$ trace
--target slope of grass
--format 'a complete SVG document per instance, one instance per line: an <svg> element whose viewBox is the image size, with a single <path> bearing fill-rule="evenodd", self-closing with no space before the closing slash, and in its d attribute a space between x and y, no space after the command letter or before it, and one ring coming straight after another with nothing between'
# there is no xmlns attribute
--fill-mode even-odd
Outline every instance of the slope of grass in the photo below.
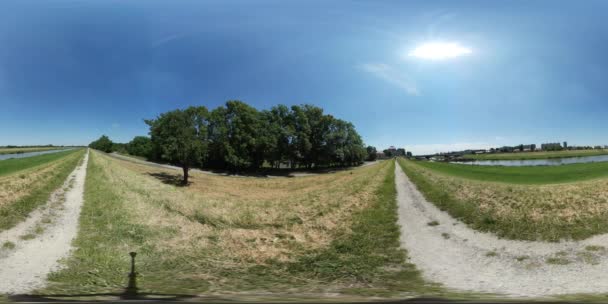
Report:
<svg viewBox="0 0 608 304"><path fill-rule="evenodd" d="M444 174L441 170L434 170L435 166L426 166L427 163L409 161L401 159L399 163L410 179L428 200L454 217L464 222L474 229L496 233L499 236L512 239L556 241L562 239L583 239L594 235L608 232L608 179L601 179L563 184L531 185L512 184L483 181Z"/></svg>
<svg viewBox="0 0 608 304"><path fill-rule="evenodd" d="M4 160L0 160L0 176L7 175L18 171L27 169L47 163L52 161L57 160L71 154L80 151L84 151L81 149L75 149L73 150L65 151L34 156L30 157L20 158L15 158Z"/></svg>
<svg viewBox="0 0 608 304"><path fill-rule="evenodd" d="M608 162L586 163L572 164L556 166L515 166L511 167L503 166L483 166L456 164L441 162L432 162L420 161L415 164L430 169L443 174L482 181L490 181L519 184L538 184L563 183L581 181L599 178L608 177Z"/></svg>
<svg viewBox="0 0 608 304"><path fill-rule="evenodd" d="M0 168L10 168L15 171L13 175L4 175L0 184L4 187L0 189L0 231L8 229L25 219L30 212L47 201L51 193L60 187L77 165L84 155L84 150L79 150L63 152L51 154L54 158L38 158L25 162L21 162L23 165L19 171L15 170L15 162L11 162L12 160L0 161ZM32 180L28 179L30 174L36 175L40 172L40 176ZM6 167L2 167L4 162L10 162L10 166ZM22 169L25 167L32 167L28 170ZM42 168L42 167L48 164L48 168ZM28 158L14 160L28 160ZM59 157L55 154L61 154Z"/></svg>
<svg viewBox="0 0 608 304"><path fill-rule="evenodd" d="M480 160L514 160L537 159L559 158L588 156L607 155L608 153L608 149L594 149L590 150L575 150L553 151L524 152L504 153L478 154L471 154L465 156L468 158Z"/></svg>
<svg viewBox="0 0 608 304"><path fill-rule="evenodd" d="M50 276L51 285L42 293L78 293L121 292L126 285L129 266L129 251L137 251L138 285L141 292L201 294L221 294L238 292L291 294L336 292L344 294L386 295L439 289L424 284L414 266L405 262L406 253L399 249L399 230L396 223L393 161L345 172L299 178L277 178L269 179L214 176L194 173L190 187L173 187L166 175L176 173L119 160L94 152L90 157L79 235L74 243L77 248L64 269Z"/></svg>
<svg viewBox="0 0 608 304"><path fill-rule="evenodd" d="M15 148L0 148L0 155L7 154L18 154L31 152L46 151L50 150L63 149L63 147L19 147Z"/></svg>

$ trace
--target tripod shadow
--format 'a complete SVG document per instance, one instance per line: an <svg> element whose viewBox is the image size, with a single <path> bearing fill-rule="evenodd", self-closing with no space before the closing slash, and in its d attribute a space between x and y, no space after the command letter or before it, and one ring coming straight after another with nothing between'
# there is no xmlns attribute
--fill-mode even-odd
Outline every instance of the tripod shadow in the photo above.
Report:
<svg viewBox="0 0 608 304"><path fill-rule="evenodd" d="M130 252L129 254L131 258L131 268L128 277L128 282L126 287L122 293L103 293L81 294L62 294L40 295L29 295L25 294L13 295L8 296L9 300L17 302L55 302L59 303L74 302L83 302L83 298L113 297L122 300L146 300L181 301L195 298L198 296L192 295L169 294L153 293L140 293L137 284L137 274L135 266L135 262L136 252ZM110 300L96 299L92 300L86 299L85 302L108 302L106 301L116 302L116 300Z"/></svg>

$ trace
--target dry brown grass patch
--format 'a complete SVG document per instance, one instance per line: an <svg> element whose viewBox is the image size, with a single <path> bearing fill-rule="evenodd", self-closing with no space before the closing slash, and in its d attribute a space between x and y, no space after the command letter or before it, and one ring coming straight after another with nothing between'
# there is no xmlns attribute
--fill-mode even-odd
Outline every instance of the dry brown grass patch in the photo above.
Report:
<svg viewBox="0 0 608 304"><path fill-rule="evenodd" d="M207 257L230 263L237 261L244 263L263 263L269 259L288 261L295 253L326 246L338 231L346 231L351 224L350 219L353 213L365 207L370 202L389 168L388 163L360 168L355 170L322 175L293 178L252 178L219 176L193 172L190 187L179 187L164 183L155 174L178 174L173 170L158 168L112 158L96 153L93 160L101 165L117 193L122 197L133 220L144 224L154 230L161 231L154 240L147 240L156 246L172 251L186 251L194 253L201 250L208 252L218 252L218 256Z"/></svg>

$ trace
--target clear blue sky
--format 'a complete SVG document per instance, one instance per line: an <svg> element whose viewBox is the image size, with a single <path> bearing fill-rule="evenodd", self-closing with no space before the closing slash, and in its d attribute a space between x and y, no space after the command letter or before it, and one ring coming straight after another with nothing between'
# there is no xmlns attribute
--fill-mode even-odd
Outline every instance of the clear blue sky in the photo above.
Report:
<svg viewBox="0 0 608 304"><path fill-rule="evenodd" d="M148 133L143 118L152 118L161 112L190 105L204 105L212 109L230 99L240 99L262 110L276 104L310 103L323 107L328 113L353 122L366 142L381 149L393 144L420 153L457 149L566 140L571 144L608 144L608 1L222 1L3 1L0 5L0 144L86 144L104 133L120 143ZM454 42L471 49L471 54L446 60L426 60L406 55L413 49L430 41Z"/></svg>

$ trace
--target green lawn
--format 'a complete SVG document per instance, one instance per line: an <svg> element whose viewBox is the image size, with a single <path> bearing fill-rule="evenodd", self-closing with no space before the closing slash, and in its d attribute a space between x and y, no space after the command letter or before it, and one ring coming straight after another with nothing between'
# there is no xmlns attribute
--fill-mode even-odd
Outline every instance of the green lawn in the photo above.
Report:
<svg viewBox="0 0 608 304"><path fill-rule="evenodd" d="M608 149L593 149L591 150L583 150L561 151L549 151L529 152L507 153L478 154L472 154L464 156L472 159L483 160L514 160L537 159L559 158L572 157L590 156L603 155L608 155Z"/></svg>
<svg viewBox="0 0 608 304"><path fill-rule="evenodd" d="M16 158L4 160L0 160L0 176L6 175L18 171L30 168L50 162L61 158L78 151L82 151L82 149L75 149L67 151L52 153L29 157L21 158Z"/></svg>
<svg viewBox="0 0 608 304"><path fill-rule="evenodd" d="M604 177L608 177L608 162L586 163L552 166L524 166L516 167L467 165L438 162L416 161L416 164L444 174L476 180L500 182L520 184L543 184L573 182Z"/></svg>

